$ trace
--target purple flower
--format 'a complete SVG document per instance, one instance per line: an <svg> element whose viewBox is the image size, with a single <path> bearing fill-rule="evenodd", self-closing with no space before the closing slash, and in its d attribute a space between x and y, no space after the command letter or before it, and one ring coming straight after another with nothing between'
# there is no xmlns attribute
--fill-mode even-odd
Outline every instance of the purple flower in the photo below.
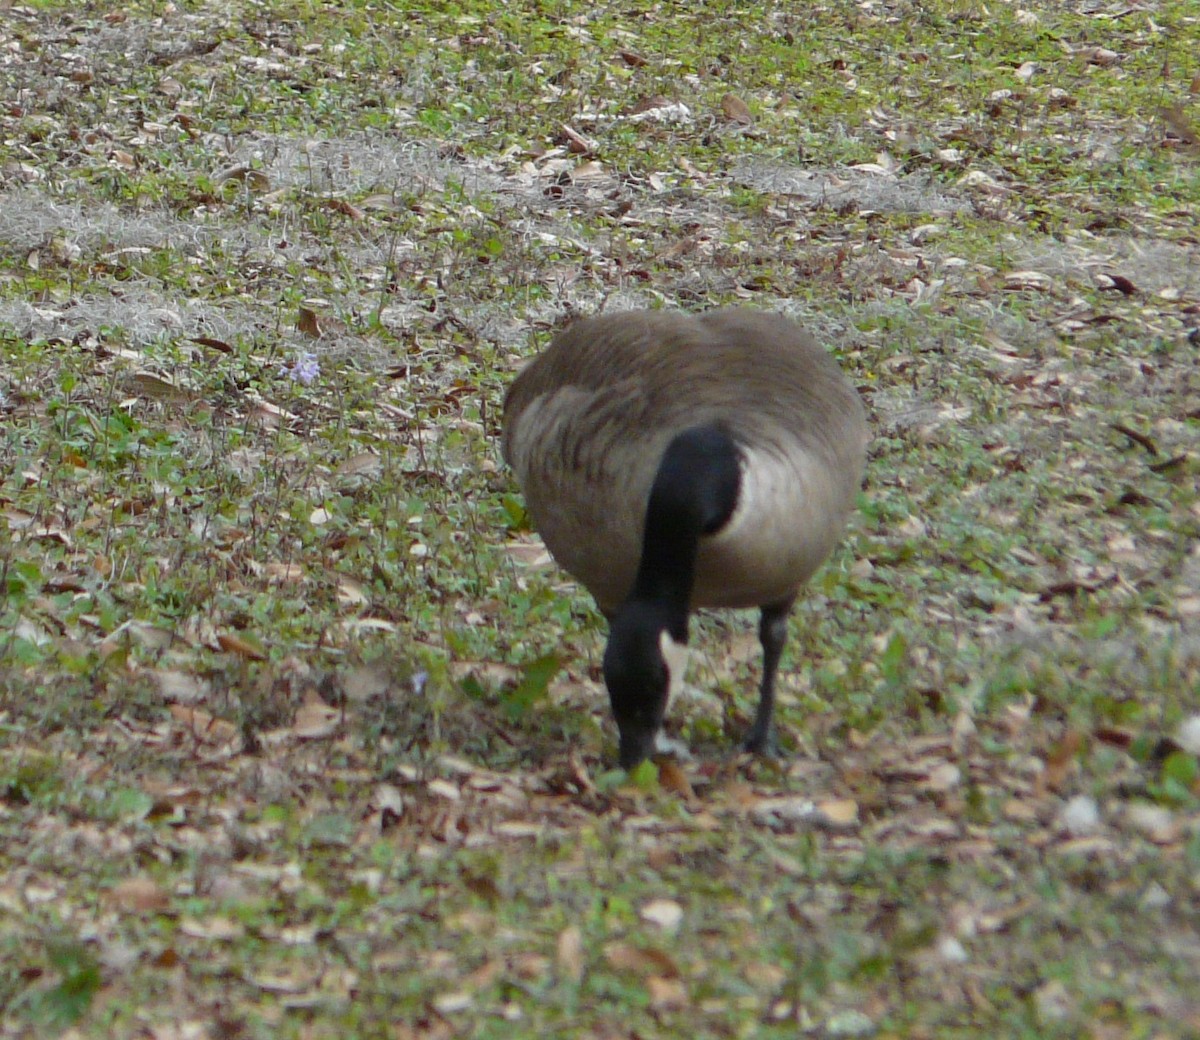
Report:
<svg viewBox="0 0 1200 1040"><path fill-rule="evenodd" d="M309 352L302 352L295 357L290 365L286 363L280 367L279 374L282 376L287 375L293 382L298 382L306 386L312 384L320 375L320 366L316 355Z"/></svg>

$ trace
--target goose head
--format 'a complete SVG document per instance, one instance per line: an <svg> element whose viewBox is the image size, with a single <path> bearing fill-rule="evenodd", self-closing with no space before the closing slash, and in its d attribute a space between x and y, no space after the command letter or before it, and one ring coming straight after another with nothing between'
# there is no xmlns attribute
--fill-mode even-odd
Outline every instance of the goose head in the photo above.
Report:
<svg viewBox="0 0 1200 1040"><path fill-rule="evenodd" d="M633 600L624 604L613 617L603 663L604 676L619 735L619 759L622 769L632 769L655 752L670 694L682 684L687 658L687 622L684 614L681 625L678 611L665 608L661 603Z"/></svg>

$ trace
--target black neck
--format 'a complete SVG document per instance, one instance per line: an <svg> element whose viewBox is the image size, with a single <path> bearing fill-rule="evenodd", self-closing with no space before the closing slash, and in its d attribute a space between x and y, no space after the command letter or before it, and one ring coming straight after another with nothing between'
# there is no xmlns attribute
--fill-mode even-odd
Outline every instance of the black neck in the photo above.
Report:
<svg viewBox="0 0 1200 1040"><path fill-rule="evenodd" d="M670 442L659 464L648 502L641 560L630 599L660 604L669 612L671 636L683 642L687 637L687 617L692 592L699 537L717 532L729 519L737 504L740 482L739 450L729 434L715 426L702 426L683 431Z"/></svg>

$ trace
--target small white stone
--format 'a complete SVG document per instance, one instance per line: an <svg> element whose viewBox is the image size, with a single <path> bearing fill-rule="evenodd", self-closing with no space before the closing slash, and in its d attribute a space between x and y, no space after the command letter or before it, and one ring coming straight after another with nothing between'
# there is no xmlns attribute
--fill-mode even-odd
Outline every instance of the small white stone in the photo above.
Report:
<svg viewBox="0 0 1200 1040"><path fill-rule="evenodd" d="M1034 992L1034 1007L1038 1018L1043 1025L1047 1025L1063 1023L1073 1018L1076 1013L1076 1002L1063 983L1057 980L1053 980L1044 984Z"/></svg>
<svg viewBox="0 0 1200 1040"><path fill-rule="evenodd" d="M462 992L443 994L433 1000L433 1005L439 1014L446 1015L457 1014L471 1009L474 1005L474 1000L470 994Z"/></svg>
<svg viewBox="0 0 1200 1040"><path fill-rule="evenodd" d="M1194 755L1200 755L1200 715L1193 715L1181 723L1176 734L1176 741L1184 752Z"/></svg>
<svg viewBox="0 0 1200 1040"><path fill-rule="evenodd" d="M942 938L938 944L938 954L946 962L952 964L965 964L969 960L969 956L965 948L959 940L951 936L947 936Z"/></svg>
<svg viewBox="0 0 1200 1040"><path fill-rule="evenodd" d="M1142 894L1139 900L1139 905L1141 909L1149 911L1163 909L1171 903L1171 895L1157 882L1151 882Z"/></svg>
<svg viewBox="0 0 1200 1040"><path fill-rule="evenodd" d="M647 903L640 908L640 915L646 922L656 926L664 931L673 932L677 930L682 920L684 914L683 909L677 902L667 899L656 899Z"/></svg>
<svg viewBox="0 0 1200 1040"><path fill-rule="evenodd" d="M1061 811L1059 817L1062 826L1073 838L1093 834L1100 826L1100 815L1096 801L1089 796L1079 795L1069 800Z"/></svg>
<svg viewBox="0 0 1200 1040"><path fill-rule="evenodd" d="M848 1010L830 1015L825 1024L825 1033L831 1037L865 1037L873 1035L876 1030L875 1023L863 1012L856 1010Z"/></svg>

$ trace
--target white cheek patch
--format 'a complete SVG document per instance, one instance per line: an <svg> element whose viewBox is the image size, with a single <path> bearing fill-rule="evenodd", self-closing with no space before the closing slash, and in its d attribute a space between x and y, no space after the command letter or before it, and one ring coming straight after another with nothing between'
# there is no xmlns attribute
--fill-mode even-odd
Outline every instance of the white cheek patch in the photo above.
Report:
<svg viewBox="0 0 1200 1040"><path fill-rule="evenodd" d="M668 701L678 695L682 688L689 658L689 651L686 643L676 642L665 629L660 635L660 650L668 671Z"/></svg>
<svg viewBox="0 0 1200 1040"><path fill-rule="evenodd" d="M660 651L668 672L668 702L674 697L678 696L682 689L689 658L689 651L686 643L677 642L664 630L660 635ZM687 747L682 741L667 736L660 726L655 735L655 750L657 754L674 756L677 760L686 761L692 759Z"/></svg>

